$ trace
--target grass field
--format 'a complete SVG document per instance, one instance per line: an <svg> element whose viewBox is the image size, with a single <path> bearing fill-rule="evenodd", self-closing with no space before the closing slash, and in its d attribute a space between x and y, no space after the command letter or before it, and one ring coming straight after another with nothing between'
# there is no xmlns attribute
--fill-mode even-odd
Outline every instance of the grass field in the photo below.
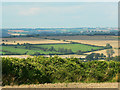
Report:
<svg viewBox="0 0 120 90"><path fill-rule="evenodd" d="M18 54L22 55L23 53L23 56L26 52L27 55L35 54L33 53L38 52L41 54L62 54L62 53L55 51L45 51L40 49L41 47L44 48L48 48L49 49L53 46L57 51L59 48L70 49L74 52L78 52L76 51L81 50L83 52L85 52L93 50L103 49L103 47L98 47L92 46L81 44L37 44L39 45L35 44L31 44L30 46L31 48L30 49L26 49L25 46L20 45L20 46L15 45L9 46L11 45L5 46L3 46L2 49L3 52L6 52L6 54L9 52L15 54L15 53Z"/></svg>
<svg viewBox="0 0 120 90"><path fill-rule="evenodd" d="M13 53L24 55L26 51L27 53L27 55L34 54L36 52L38 52L42 54L46 54L53 53L53 54L58 52L52 52L48 51L46 52L42 50L38 49L34 50L36 49L30 49L32 50L21 48L16 48L13 46L3 46L2 50L5 51L7 51ZM7 54L7 52L3 52L6 54Z"/></svg>
<svg viewBox="0 0 120 90"><path fill-rule="evenodd" d="M0 51L0 55L1 54L5 52Z"/></svg>
<svg viewBox="0 0 120 90"><path fill-rule="evenodd" d="M81 44L54 44L50 45L34 45L35 47L39 47L50 48L52 45L55 49L59 50L57 49L62 47L66 49L72 49L73 52L75 52L79 50L84 51L91 51L91 49L97 50L98 49L102 49L99 47L95 47Z"/></svg>

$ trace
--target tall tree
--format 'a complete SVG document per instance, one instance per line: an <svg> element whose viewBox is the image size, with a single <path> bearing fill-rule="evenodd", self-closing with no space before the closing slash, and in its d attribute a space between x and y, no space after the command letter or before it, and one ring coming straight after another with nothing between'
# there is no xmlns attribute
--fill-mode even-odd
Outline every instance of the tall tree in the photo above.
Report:
<svg viewBox="0 0 120 90"><path fill-rule="evenodd" d="M109 48L113 48L112 47L108 42L105 47L109 49Z"/></svg>
<svg viewBox="0 0 120 90"><path fill-rule="evenodd" d="M115 53L113 49L110 49L106 50L106 51L108 58L109 61L110 59L113 55Z"/></svg>

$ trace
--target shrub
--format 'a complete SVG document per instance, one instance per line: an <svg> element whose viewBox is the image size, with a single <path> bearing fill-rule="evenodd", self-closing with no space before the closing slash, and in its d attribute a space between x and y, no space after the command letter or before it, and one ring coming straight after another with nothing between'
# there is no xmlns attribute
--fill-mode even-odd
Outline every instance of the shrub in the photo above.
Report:
<svg viewBox="0 0 120 90"><path fill-rule="evenodd" d="M47 57L40 56L36 56L32 58L23 59L17 58L12 58L6 57L8 58L2 58L2 67L3 85L7 85L16 84L18 85L23 84L36 84L47 83L66 82L102 82L113 81L113 78L115 82L116 81L118 81L118 79L114 79L118 73L119 70L120 72L120 67L119 69L120 64L119 62L113 61L107 62L109 61L94 61L82 62L78 60L80 59L74 58L66 58L64 59L57 56L47 58Z"/></svg>

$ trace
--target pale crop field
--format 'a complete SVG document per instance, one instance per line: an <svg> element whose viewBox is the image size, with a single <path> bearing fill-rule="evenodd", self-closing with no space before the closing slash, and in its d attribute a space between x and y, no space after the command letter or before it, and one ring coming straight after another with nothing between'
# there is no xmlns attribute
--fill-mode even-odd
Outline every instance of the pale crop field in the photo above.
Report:
<svg viewBox="0 0 120 90"><path fill-rule="evenodd" d="M70 41L77 42L85 44L88 44L100 46L104 46L108 43L114 47L112 48L118 48L118 40L67 40Z"/></svg>
<svg viewBox="0 0 120 90"><path fill-rule="evenodd" d="M83 53L85 54L98 53L102 53L107 56L106 50L100 50L98 51L91 52L87 53ZM114 52L113 56L118 56L118 49L113 49L115 53Z"/></svg>
<svg viewBox="0 0 120 90"><path fill-rule="evenodd" d="M35 44L42 44L55 43L69 43L67 42L62 41L50 40L41 40L37 41L17 41L14 43L13 41L7 42L3 42L6 44L18 44L16 43L22 44L26 43Z"/></svg>
<svg viewBox="0 0 120 90"><path fill-rule="evenodd" d="M4 55L0 56L1 57L8 57L21 58L28 58L28 57L32 58L34 56L26 55Z"/></svg>
<svg viewBox="0 0 120 90"><path fill-rule="evenodd" d="M119 40L67 40L70 41L77 42L87 44L95 45L100 46L104 46L108 43L112 46L115 53L114 52L113 56L118 56L118 42L120 44L118 41ZM102 53L106 55L107 55L106 50L102 50L98 51L94 51L95 54L96 53ZM84 53L87 54L94 53L92 52L88 52L90 53Z"/></svg>
<svg viewBox="0 0 120 90"><path fill-rule="evenodd" d="M59 57L64 58L85 58L87 56L85 55L78 55L72 54L74 55L58 55Z"/></svg>
<svg viewBox="0 0 120 90"><path fill-rule="evenodd" d="M26 43L35 44L42 44L55 43L68 43L70 42L65 42L62 40L51 40L38 38L5 38L1 39L5 41L0 42L1 45L1 43L10 44L18 44L16 43L22 44ZM6 42L6 40L7 40L7 41Z"/></svg>

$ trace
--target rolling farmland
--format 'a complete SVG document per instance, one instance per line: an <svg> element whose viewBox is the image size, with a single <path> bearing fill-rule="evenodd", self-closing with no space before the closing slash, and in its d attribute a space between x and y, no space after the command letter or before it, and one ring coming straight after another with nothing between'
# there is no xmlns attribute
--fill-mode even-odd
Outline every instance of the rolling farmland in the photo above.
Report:
<svg viewBox="0 0 120 90"><path fill-rule="evenodd" d="M15 88L24 87L32 87L34 86L39 88L41 87L43 88L48 87L52 88L57 87L61 88L62 87L67 88L65 87L73 88L71 87L82 88L103 88L107 87L112 88L116 88L117 86L118 75L115 66L110 67L110 71L107 69L109 69L109 65L113 65L116 64L116 67L119 63L118 62L110 61L110 62L99 59L98 61L94 60L90 62L89 61L87 62L85 57L91 53L104 53L105 56L106 54L106 49L105 47L108 42L112 46L115 53L113 56L117 56L118 52L116 52L118 49L118 41L116 37L110 37L106 40L102 39L101 35L99 38L93 37L89 37L89 41L88 39L87 41L88 36L84 36L78 37L82 39L75 38L77 39L72 39L70 35L69 39L61 39L59 38L55 40L55 38L49 38L48 36L46 40L45 38L47 37L37 38L32 37L26 38L4 38L2 42L6 44L2 46L1 51L3 55L2 57L4 61L3 68L7 68L5 66L10 64L6 64L6 60L8 60L7 63L12 62L12 65L18 65L12 68L12 72L13 73L9 72L12 76L14 78L18 78L20 74L22 76L24 76L18 80L13 81L7 78L6 74L2 74L4 75L4 79L3 81L4 85L13 85L12 88L17 87ZM26 69L13 69L20 66L24 67ZM11 86L6 86L3 88L11 88ZM26 77L27 80L23 81L23 77ZM28 70L27 73L24 74L24 70ZM31 81L31 77L33 77L36 79ZM32 66L32 71L27 69L27 68L31 68ZM42 72L42 78L40 78L41 70ZM16 82L17 84L21 84L20 86L16 86ZM111 72L115 75L114 76L110 74ZM77 54L78 51L82 52L81 53ZM22 73L18 70L23 70ZM37 58L36 56L36 52L38 56ZM54 56L56 55L60 56L58 57ZM103 72L107 72L109 74L107 74ZM54 79L50 79L51 76ZM32 85L28 85L28 81L30 84ZM46 65L50 67L47 68ZM66 75L63 77L64 73ZM39 56L39 55L43 55L44 56ZM51 84L46 84L46 83L50 83ZM77 83L72 83L72 82L76 82ZM33 70L35 71L33 74ZM47 78L48 74L49 78ZM43 78L45 77L48 79ZM25 83L21 82L24 81ZM15 73L15 75L12 74ZM95 75L95 77L92 76ZM66 82L68 83L63 83ZM34 85L37 84L39 85Z"/></svg>
<svg viewBox="0 0 120 90"><path fill-rule="evenodd" d="M11 89L28 89L30 90L34 88L35 90L40 89L44 89L53 90L51 89L62 90L66 89L68 90L73 88L78 90L82 88L85 89L111 89L117 89L120 85L120 57L119 53L120 48L119 44L120 36L120 29L117 22L117 14L118 10L117 10L120 6L117 2L112 3L106 2L61 2L35 2L31 1L23 2L8 2L3 0L2 6L2 25L0 28L0 59L1 57L0 64L0 89L6 89L4 90Z"/></svg>
<svg viewBox="0 0 120 90"><path fill-rule="evenodd" d="M97 50L102 48L98 46L102 46L104 47L108 42L113 48L113 49L115 52L113 56L118 56L118 37L116 36L50 36L48 37L30 37L24 38L26 37L14 38L2 38L2 43L8 44L8 46L3 46L3 52L0 52L4 54L2 55L5 55L6 51L11 52L12 52L14 56L15 54L20 55L31 55L35 53L36 52L40 52L38 53L46 55L51 54L61 54L60 52L52 51L45 51L40 49L40 47L45 48L51 49L50 48L53 46L57 51L60 48L70 49L74 52L78 51L76 50L80 50L85 53L83 54L98 53L104 53L106 56L106 50ZM18 47L16 48L15 49L15 45L17 45L17 43L22 44L27 43L32 44L32 48L30 49L25 49L25 47L16 46ZM75 56L75 54L73 55L68 54L70 55L68 56L67 54L66 57L82 57L81 55L79 55ZM71 40L72 42L76 42L80 44L70 44ZM65 57L66 56L60 55L61 57ZM89 46L92 45L96 46L97 47ZM14 46L9 46L9 45L13 45ZM98 51L93 51L96 50ZM86 55L82 55L84 56ZM89 45L86 45L87 44Z"/></svg>
<svg viewBox="0 0 120 90"><path fill-rule="evenodd" d="M16 54L19 55L24 55L28 54L26 55L31 55L35 53L36 52L40 52L38 53L46 55L49 54L65 54L63 53L65 50L69 50L70 51L71 49L71 54L73 51L73 54L79 50L82 52L87 52L92 50L96 50L103 49L103 47L93 46L86 45L82 44L69 44L71 43L67 44L63 43L65 44L31 44L27 46L21 45L10 45L2 46L2 51L7 54L10 52L11 53L14 55ZM51 48L52 47L56 50L50 50ZM63 52L58 50L62 49L61 50L65 49L64 50Z"/></svg>
<svg viewBox="0 0 120 90"><path fill-rule="evenodd" d="M69 40L67 41L72 41L80 43L93 45L100 46L104 46L108 43L114 48L112 49L116 52L112 55L114 56L118 56L118 47L119 43L118 40L105 40L107 41L103 40ZM103 54L107 55L106 50L100 50L98 51L94 51L94 53L105 53ZM91 52L87 53L85 54L88 54L93 53Z"/></svg>

